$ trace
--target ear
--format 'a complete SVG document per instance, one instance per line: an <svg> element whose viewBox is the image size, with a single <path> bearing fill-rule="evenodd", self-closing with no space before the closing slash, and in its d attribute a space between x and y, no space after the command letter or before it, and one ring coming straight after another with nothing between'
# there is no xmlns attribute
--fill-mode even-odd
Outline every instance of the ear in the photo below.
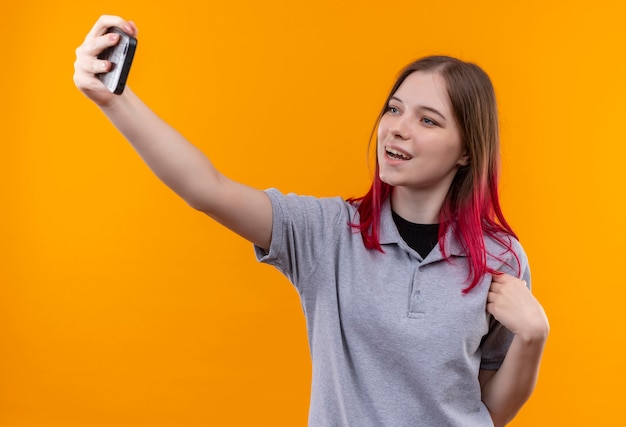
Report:
<svg viewBox="0 0 626 427"><path fill-rule="evenodd" d="M457 164L458 165L462 167L465 166L467 166L470 162L469 154L468 154L467 150L464 150L460 158L458 159Z"/></svg>

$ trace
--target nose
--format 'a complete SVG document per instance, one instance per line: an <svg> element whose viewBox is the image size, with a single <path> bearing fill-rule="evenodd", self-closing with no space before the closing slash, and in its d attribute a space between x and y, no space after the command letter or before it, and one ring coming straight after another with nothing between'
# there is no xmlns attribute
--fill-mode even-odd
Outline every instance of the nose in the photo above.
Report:
<svg viewBox="0 0 626 427"><path fill-rule="evenodd" d="M408 125L407 120L407 115L403 114L403 115L395 117L392 123L390 123L389 131L392 136L401 138L402 139L408 139L409 135Z"/></svg>

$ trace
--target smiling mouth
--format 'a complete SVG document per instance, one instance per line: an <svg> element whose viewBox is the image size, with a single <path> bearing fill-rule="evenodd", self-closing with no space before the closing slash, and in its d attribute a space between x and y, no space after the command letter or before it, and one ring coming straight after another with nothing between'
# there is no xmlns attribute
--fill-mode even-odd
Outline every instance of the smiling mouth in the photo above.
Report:
<svg viewBox="0 0 626 427"><path fill-rule="evenodd" d="M385 147L386 155L391 158L401 160L410 160L412 157L407 154L391 148L387 147Z"/></svg>

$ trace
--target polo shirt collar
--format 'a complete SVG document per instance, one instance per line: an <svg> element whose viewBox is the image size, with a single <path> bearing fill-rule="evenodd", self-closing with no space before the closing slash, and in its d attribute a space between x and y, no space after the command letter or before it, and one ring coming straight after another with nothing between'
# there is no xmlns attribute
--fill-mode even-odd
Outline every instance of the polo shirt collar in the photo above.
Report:
<svg viewBox="0 0 626 427"><path fill-rule="evenodd" d="M401 246L406 246L401 237L392 216L390 197L387 198L381 207L380 226L379 241L381 245L397 244ZM450 256L466 256L461 244L454 236L453 227L449 227L446 233L445 240L446 253ZM443 259L443 255L438 244L436 246L426 258L431 259L435 257L437 259Z"/></svg>

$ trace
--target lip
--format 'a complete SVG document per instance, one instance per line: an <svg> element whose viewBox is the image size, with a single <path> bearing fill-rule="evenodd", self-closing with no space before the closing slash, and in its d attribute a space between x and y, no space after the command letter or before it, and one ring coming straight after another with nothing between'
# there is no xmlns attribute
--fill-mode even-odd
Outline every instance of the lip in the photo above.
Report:
<svg viewBox="0 0 626 427"><path fill-rule="evenodd" d="M386 144L383 148L383 154L385 158L389 161L396 162L405 162L410 160L414 157L404 150L394 145ZM390 151L391 152L402 156L406 158L400 158L389 155Z"/></svg>

